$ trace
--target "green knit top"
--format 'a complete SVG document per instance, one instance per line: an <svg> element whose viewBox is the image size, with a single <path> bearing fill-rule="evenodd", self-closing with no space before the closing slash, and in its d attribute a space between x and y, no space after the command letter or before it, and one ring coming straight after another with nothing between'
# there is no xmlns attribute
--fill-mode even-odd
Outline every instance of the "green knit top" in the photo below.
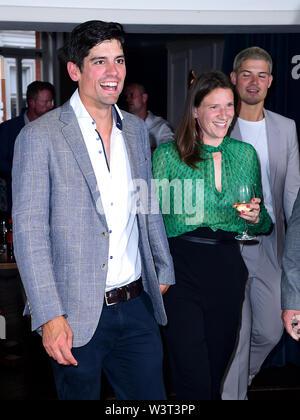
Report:
<svg viewBox="0 0 300 420"><path fill-rule="evenodd" d="M153 176L155 180L159 202L165 225L167 236L174 237L201 227L209 227L214 231L220 229L225 231L242 233L244 226L244 220L238 216L238 211L232 207L236 201L235 185L245 181L253 184L255 197L262 198L259 163L255 149L249 144L231 138L225 137L218 147L201 144L201 155L204 159L196 164L197 169L191 167L181 160L175 142L162 143L154 152L152 157L153 169ZM271 229L272 221L261 201L260 221L255 225L246 221L249 235L266 233ZM215 186L214 164L212 154L216 152L222 152L221 175L221 193Z"/></svg>

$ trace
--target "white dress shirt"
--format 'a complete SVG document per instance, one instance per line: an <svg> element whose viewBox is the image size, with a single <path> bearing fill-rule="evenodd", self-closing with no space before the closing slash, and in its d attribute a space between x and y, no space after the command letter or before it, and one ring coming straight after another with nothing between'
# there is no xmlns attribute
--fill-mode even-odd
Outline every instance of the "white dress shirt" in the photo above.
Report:
<svg viewBox="0 0 300 420"><path fill-rule="evenodd" d="M110 155L110 166L109 168L101 138L96 129L96 124L82 103L77 89L71 97L70 102L76 115L88 152L96 178L105 215L110 234L109 241L108 269L106 283L106 291L122 286L138 279L141 275L141 259L138 247L139 234L138 230L136 212L136 197L134 193L130 167L122 131L122 114L115 104L113 108L113 124L111 136Z"/></svg>

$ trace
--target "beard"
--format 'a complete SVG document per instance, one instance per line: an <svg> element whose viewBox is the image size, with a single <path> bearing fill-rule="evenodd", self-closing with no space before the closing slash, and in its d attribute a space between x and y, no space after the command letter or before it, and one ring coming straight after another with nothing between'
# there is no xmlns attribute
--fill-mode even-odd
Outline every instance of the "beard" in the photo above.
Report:
<svg viewBox="0 0 300 420"><path fill-rule="evenodd" d="M266 92L259 90L258 93L254 94L251 94L247 92L247 90L242 91L244 92L238 92L239 97L240 95L240 100L247 104L248 105L256 105L264 101L266 96Z"/></svg>
<svg viewBox="0 0 300 420"><path fill-rule="evenodd" d="M248 105L256 105L264 101L265 97L263 97L259 95L249 95L245 94L242 96L240 96L240 100Z"/></svg>
<svg viewBox="0 0 300 420"><path fill-rule="evenodd" d="M262 103L262 99L254 98L242 98L242 101L248 105L256 105L260 103L261 101Z"/></svg>

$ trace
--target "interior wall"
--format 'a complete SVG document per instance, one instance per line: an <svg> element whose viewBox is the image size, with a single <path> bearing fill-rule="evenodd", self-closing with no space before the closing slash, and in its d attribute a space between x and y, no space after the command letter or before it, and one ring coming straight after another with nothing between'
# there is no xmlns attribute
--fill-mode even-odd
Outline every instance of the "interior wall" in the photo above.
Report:
<svg viewBox="0 0 300 420"><path fill-rule="evenodd" d="M189 76L192 71L197 75L202 72L213 70L220 70L222 65L222 61L224 42L224 35L203 35L195 39L190 39L186 36L184 40L179 40L168 42L168 96L168 120L175 129L182 115L189 85Z"/></svg>

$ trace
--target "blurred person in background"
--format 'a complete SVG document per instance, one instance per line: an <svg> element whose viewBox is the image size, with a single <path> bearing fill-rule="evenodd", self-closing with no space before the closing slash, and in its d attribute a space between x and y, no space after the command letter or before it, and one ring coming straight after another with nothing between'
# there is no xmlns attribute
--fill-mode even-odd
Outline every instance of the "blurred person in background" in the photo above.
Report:
<svg viewBox="0 0 300 420"><path fill-rule="evenodd" d="M34 81L28 85L26 95L27 108L22 113L20 116L5 121L0 124L0 176L6 183L6 212L10 215L12 206L11 189L11 176L14 146L16 138L23 127L30 122L35 120L53 108L55 95L55 88L51 83L42 81Z"/></svg>
<svg viewBox="0 0 300 420"><path fill-rule="evenodd" d="M154 115L148 108L147 101L148 103L148 94L145 89L143 85L136 83L131 83L126 86L124 93L128 108L128 112L129 112L139 117L145 121L149 134L150 146L152 151L158 146L163 143L174 140L174 134L172 129L170 125L166 120L159 116Z"/></svg>

